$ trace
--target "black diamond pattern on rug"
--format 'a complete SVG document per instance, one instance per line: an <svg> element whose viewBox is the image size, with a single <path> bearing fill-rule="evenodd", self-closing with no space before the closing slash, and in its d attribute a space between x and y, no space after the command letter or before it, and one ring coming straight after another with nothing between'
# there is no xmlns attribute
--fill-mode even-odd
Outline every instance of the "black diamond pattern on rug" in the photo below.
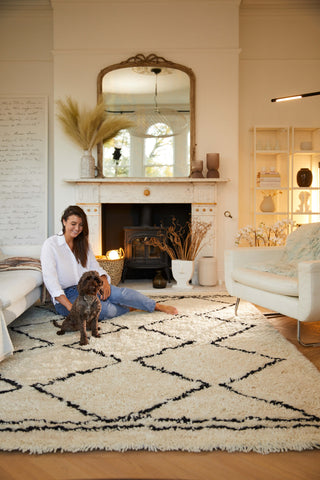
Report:
<svg viewBox="0 0 320 480"><path fill-rule="evenodd" d="M271 451L311 448L320 444L320 408L317 400L320 390L320 376L315 367L273 329L253 306L244 303L238 317L234 317L234 299L223 293L215 295L180 295L161 297L161 301L177 305L180 314L172 316L161 313L132 312L124 316L101 322L101 338L91 338L87 346L79 346L79 332L56 336L56 329L51 322L56 315L36 306L11 325L11 335L15 348L15 354L0 365L0 434L2 449L9 450L19 449L39 452L61 450L75 451L98 448L121 450L130 448L204 450L213 449Z"/></svg>

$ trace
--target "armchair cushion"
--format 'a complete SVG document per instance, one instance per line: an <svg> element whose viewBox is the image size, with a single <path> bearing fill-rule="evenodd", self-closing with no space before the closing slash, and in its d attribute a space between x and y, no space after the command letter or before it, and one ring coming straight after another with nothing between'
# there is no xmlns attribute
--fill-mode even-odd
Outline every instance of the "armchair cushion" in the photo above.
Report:
<svg viewBox="0 0 320 480"><path fill-rule="evenodd" d="M250 265L250 268L289 277L298 277L298 262L320 260L320 223L302 225L291 233L288 237L281 257L275 261L264 263L257 263Z"/></svg>
<svg viewBox="0 0 320 480"><path fill-rule="evenodd" d="M279 275L267 272L259 271L249 268L237 268L232 273L232 279L237 282L255 288L283 295L294 296L298 296L298 282L297 278L291 278L287 276Z"/></svg>

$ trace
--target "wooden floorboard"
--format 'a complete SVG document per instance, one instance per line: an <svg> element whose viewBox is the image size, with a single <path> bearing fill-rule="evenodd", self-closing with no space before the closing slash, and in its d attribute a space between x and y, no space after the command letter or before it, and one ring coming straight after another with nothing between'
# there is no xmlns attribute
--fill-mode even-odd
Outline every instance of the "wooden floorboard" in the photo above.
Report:
<svg viewBox="0 0 320 480"><path fill-rule="evenodd" d="M0 452L0 480L67 480L112 479L162 479L203 480L207 479L234 480L320 480L320 449L300 452L287 452L264 455L255 453L230 453L219 451L198 453L176 452L113 452L97 451L81 453L62 453L34 455L15 452ZM320 371L320 347L303 347L296 341L296 321L285 317L267 319L276 328L306 356ZM305 341L320 341L320 322L303 325L303 333Z"/></svg>

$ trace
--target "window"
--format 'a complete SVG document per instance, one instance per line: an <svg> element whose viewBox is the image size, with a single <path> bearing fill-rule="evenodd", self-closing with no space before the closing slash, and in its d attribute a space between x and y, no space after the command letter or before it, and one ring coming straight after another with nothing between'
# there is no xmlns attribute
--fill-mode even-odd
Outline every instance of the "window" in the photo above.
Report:
<svg viewBox="0 0 320 480"><path fill-rule="evenodd" d="M144 171L146 177L172 177L174 174L174 141L172 136L170 137L145 138L144 143ZM158 123L149 127L147 134L159 134L164 135L173 133L168 125L162 123Z"/></svg>
<svg viewBox="0 0 320 480"><path fill-rule="evenodd" d="M118 176L128 176L130 168L130 135L128 130L122 130L119 134L110 141L103 146L103 175L109 177Z"/></svg>

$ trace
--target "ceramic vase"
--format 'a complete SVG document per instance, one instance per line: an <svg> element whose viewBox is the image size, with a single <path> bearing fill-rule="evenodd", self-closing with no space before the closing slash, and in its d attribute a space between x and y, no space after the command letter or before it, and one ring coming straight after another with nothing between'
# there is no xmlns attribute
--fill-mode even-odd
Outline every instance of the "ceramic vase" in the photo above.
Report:
<svg viewBox="0 0 320 480"><path fill-rule="evenodd" d="M219 153L207 153L206 157L207 163L207 178L219 178L220 176L218 169L219 169L219 163L220 159L219 157Z"/></svg>
<svg viewBox="0 0 320 480"><path fill-rule="evenodd" d="M260 205L260 210L263 212L274 212L275 210L275 205L273 199L271 195L265 195Z"/></svg>
<svg viewBox="0 0 320 480"><path fill-rule="evenodd" d="M301 168L297 173L297 183L299 187L304 187L302 188L310 187L310 186L312 183L313 178L312 171L308 168Z"/></svg>
<svg viewBox="0 0 320 480"><path fill-rule="evenodd" d="M156 273L155 277L153 279L153 288L162 289L160 288L165 288L167 284L167 280L164 277L161 270L157 270Z"/></svg>
<svg viewBox="0 0 320 480"><path fill-rule="evenodd" d="M95 160L91 152L92 151L89 151L85 150L81 158L80 174L80 178L94 178L95 176Z"/></svg>
<svg viewBox="0 0 320 480"><path fill-rule="evenodd" d="M194 270L194 261L190 260L172 260L171 262L172 274L174 279L177 283L171 288L189 289L193 287L189 283L192 277Z"/></svg>
<svg viewBox="0 0 320 480"><path fill-rule="evenodd" d="M200 161L193 161L191 165L191 178L203 178L203 172L202 174L203 168L203 161L199 160Z"/></svg>
<svg viewBox="0 0 320 480"><path fill-rule="evenodd" d="M199 259L198 268L198 278L200 286L215 286L217 283L217 261L215 257L211 256L204 256Z"/></svg>

